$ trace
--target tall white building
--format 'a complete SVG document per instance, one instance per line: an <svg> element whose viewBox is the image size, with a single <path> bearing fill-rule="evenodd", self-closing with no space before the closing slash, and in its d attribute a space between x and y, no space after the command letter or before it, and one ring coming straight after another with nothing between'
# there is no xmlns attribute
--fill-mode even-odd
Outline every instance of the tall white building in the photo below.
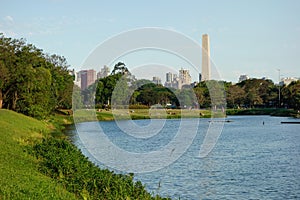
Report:
<svg viewBox="0 0 300 200"><path fill-rule="evenodd" d="M172 72L168 72L167 74L166 72L166 81L164 85L166 87L173 88L177 88L177 78L178 80L177 74L173 74Z"/></svg>
<svg viewBox="0 0 300 200"><path fill-rule="evenodd" d="M97 79L104 78L108 76L109 76L110 72L109 66L108 68L105 64L103 68L101 68L100 72L97 73Z"/></svg>
<svg viewBox="0 0 300 200"><path fill-rule="evenodd" d="M181 67L181 70L179 70L179 75L180 87L178 84L178 89L181 89L183 85L190 85L191 83L191 77L189 73L189 70L183 69Z"/></svg>
<svg viewBox="0 0 300 200"><path fill-rule="evenodd" d="M152 81L153 83L158 85L161 84L161 78L159 77L153 77Z"/></svg>
<svg viewBox="0 0 300 200"><path fill-rule="evenodd" d="M180 89L185 85L190 85L191 83L191 77L189 73L189 70L180 68L182 69L180 70L179 71L179 75L175 74L173 74L170 72L166 73L166 78L165 87L169 87L173 88Z"/></svg>
<svg viewBox="0 0 300 200"><path fill-rule="evenodd" d="M81 72L76 72L75 75L75 82L74 80L75 85L77 85L80 89L81 85Z"/></svg>
<svg viewBox="0 0 300 200"><path fill-rule="evenodd" d="M241 82L249 79L249 76L247 75L240 75L238 83L239 82Z"/></svg>
<svg viewBox="0 0 300 200"><path fill-rule="evenodd" d="M294 81L296 81L300 80L300 78L290 77L285 77L287 78L282 78L280 84L281 85L288 85Z"/></svg>
<svg viewBox="0 0 300 200"><path fill-rule="evenodd" d="M203 36L202 34L202 66L201 81L211 80L211 76L210 61L210 45L209 38L208 34L204 34Z"/></svg>

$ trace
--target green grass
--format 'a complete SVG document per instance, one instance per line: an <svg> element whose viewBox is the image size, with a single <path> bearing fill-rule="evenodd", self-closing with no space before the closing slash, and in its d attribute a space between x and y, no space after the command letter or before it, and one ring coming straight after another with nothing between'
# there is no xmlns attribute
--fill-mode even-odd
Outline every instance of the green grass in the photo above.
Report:
<svg viewBox="0 0 300 200"><path fill-rule="evenodd" d="M118 119L131 119L135 120L140 119L158 119L162 118L166 119L187 118L209 118L214 117L218 118L225 117L223 113L219 110L214 113L210 109L203 110L169 109L165 110L165 109L158 110L156 114L154 110L150 116L151 109L130 109L124 110L120 109L114 112L119 114ZM254 108L250 109L226 109L226 115L264 115L279 116L296 117L300 117L298 113L294 110L289 109L265 108ZM99 110L95 112L94 110L80 110L78 115L81 121L96 121L94 120L104 121L115 120L112 110Z"/></svg>
<svg viewBox="0 0 300 200"><path fill-rule="evenodd" d="M39 172L36 162L39 162L34 157L29 155L25 150L27 145L34 143L42 138L46 134L50 132L47 124L29 117L7 110L0 110L0 199L75 199L75 195L69 192L60 184Z"/></svg>
<svg viewBox="0 0 300 200"><path fill-rule="evenodd" d="M212 114L210 110L201 110L169 109L167 110L163 109L159 110L139 109L120 110L122 109L118 110L101 110L96 112L97 119L101 121L106 121L113 120L115 119L113 113L113 112L118 114L118 119L135 119L133 120L142 119L163 119L168 118L166 119L187 118L210 118ZM96 119L95 118L90 116L92 116L92 114L88 114L89 112L91 113L95 111L91 110L88 110L90 111L78 111L81 118L87 120L87 121ZM217 116L215 117L219 117L221 116Z"/></svg>

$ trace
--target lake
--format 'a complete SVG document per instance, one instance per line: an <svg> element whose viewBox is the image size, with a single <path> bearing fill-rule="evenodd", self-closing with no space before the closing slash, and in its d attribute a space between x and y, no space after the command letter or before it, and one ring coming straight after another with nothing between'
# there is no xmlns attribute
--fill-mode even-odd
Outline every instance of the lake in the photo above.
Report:
<svg viewBox="0 0 300 200"><path fill-rule="evenodd" d="M141 181L152 194L158 194L176 199L300 199L300 124L281 124L281 121L300 121L296 119L282 117L260 116L229 116L216 145L206 157L200 158L199 151L211 119L187 119L194 127L195 121L199 120L195 135L189 134L194 128L189 126L182 128L187 135L186 140L191 142L182 154L173 149L171 153L177 154L176 159L171 164L166 166L158 170L135 174L135 179ZM101 149L96 150L97 136L97 127L100 125L107 138L120 148L137 155L160 150L170 143L182 125L180 119L157 121L151 127L151 120L134 120L135 128L128 127L124 133L124 126L134 121L123 121L121 125L113 121L109 122L86 122L77 124L77 130L85 130L84 139L72 127L68 132L72 141L92 161L102 168L107 167L106 163L101 163L97 157L97 151L100 155ZM132 166L140 164L137 160L127 160ZM147 131L147 135L139 137L143 129ZM123 172L108 165L108 168L118 172ZM145 168L150 164L145 159ZM153 166L159 166L160 163L154 163ZM135 135L128 134L131 130ZM188 144L185 141L182 145ZM177 145L181 145L180 141ZM162 156L162 160L166 158ZM141 129L135 127L142 127Z"/></svg>

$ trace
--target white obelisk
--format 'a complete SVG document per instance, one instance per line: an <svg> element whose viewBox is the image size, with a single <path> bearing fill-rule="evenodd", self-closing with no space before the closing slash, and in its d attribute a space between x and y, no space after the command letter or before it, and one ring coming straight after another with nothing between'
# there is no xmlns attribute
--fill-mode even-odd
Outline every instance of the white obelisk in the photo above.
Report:
<svg viewBox="0 0 300 200"><path fill-rule="evenodd" d="M204 81L211 80L210 60L210 47L209 38L208 34L204 34L203 36L202 34L202 75L201 80Z"/></svg>

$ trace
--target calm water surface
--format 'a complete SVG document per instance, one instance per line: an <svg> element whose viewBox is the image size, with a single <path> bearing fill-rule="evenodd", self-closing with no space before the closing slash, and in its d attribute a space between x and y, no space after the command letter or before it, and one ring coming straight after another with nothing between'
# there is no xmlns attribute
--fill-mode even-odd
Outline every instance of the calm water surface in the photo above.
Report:
<svg viewBox="0 0 300 200"><path fill-rule="evenodd" d="M213 151L206 158L198 158L199 150L209 123L209 119L201 119L197 135L189 149L174 163L158 171L149 173L136 174L135 179L140 180L146 185L147 189L155 194L159 194L163 196L168 196L174 199L292 199L300 199L300 124L281 124L280 121L295 121L295 119L281 117L259 116L229 116L228 118L231 122L225 124L221 135ZM138 152L146 152L156 150L162 147L172 140L180 124L180 120L167 120L165 125L161 132L154 137L146 140L130 137L119 129L115 122L91 122L81 123L80 127L92 128L91 123L99 123L110 140L120 147L129 151ZM82 144L74 129L69 133L73 142L81 149L84 154L101 167L106 167L93 158ZM141 126L146 126L149 120L138 120L134 122Z"/></svg>

